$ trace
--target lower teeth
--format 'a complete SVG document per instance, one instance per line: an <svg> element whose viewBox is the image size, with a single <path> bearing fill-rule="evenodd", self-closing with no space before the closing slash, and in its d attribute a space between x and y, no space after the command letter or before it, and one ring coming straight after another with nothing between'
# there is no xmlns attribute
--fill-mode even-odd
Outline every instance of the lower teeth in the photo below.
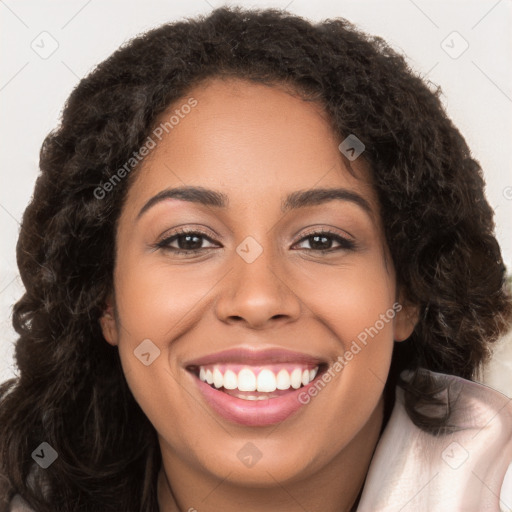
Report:
<svg viewBox="0 0 512 512"><path fill-rule="evenodd" d="M240 399L249 400L267 400L271 398L270 396L260 396L250 395L246 396L236 395L231 395Z"/></svg>
<svg viewBox="0 0 512 512"><path fill-rule="evenodd" d="M209 385L214 389L225 393L236 398L247 400L257 401L266 400L277 397L282 396L283 392L282 390L280 393L268 392L257 392L256 391L257 395L250 395L240 392L233 390L226 390L224 387L218 388L213 385ZM291 389L287 391L294 391Z"/></svg>

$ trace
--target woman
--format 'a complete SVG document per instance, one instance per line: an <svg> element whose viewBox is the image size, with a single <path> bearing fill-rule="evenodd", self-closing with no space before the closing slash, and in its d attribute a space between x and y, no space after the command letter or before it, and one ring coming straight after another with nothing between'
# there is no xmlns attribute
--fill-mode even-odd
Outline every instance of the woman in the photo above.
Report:
<svg viewBox="0 0 512 512"><path fill-rule="evenodd" d="M260 511L499 510L501 486L512 457L512 406L504 395L471 381L488 356L491 344L510 327L512 307L480 168L436 97L380 39L366 36L340 18L315 25L284 12L220 8L208 16L165 25L129 42L82 80L68 99L60 127L46 138L41 153L41 171L32 202L26 210L18 245L18 264L27 292L14 307L19 378L3 384L0 412L4 509L63 511Z"/></svg>

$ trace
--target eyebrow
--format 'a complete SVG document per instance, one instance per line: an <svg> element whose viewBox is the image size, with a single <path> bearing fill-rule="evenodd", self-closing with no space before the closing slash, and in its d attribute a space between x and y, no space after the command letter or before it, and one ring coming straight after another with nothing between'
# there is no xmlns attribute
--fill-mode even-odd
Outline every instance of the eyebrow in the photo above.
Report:
<svg viewBox="0 0 512 512"><path fill-rule="evenodd" d="M337 200L351 202L357 205L371 215L372 211L371 207L367 200L357 193L353 191L342 188L315 188L317 189L300 190L289 194L281 204L281 211L284 213L290 210L319 205L330 201ZM165 189L149 199L140 210L137 216L138 220L144 213L157 204L168 199L177 199L203 205L208 207L225 208L229 207L229 200L227 195L221 192L198 186L186 186L174 188Z"/></svg>

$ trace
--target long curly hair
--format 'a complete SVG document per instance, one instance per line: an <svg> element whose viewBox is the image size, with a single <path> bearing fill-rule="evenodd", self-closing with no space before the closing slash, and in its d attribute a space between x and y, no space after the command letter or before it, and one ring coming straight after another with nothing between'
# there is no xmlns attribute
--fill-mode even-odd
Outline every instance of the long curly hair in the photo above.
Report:
<svg viewBox="0 0 512 512"><path fill-rule="evenodd" d="M0 483L5 506L17 492L37 511L157 511L156 480L161 461L156 432L133 397L125 380L117 350L105 341L98 322L113 284L116 224L135 170L106 194L94 193L139 149L153 129L159 115L201 81L211 77L231 76L267 84L288 84L303 97L323 105L338 135L355 134L367 147L361 158L368 160L379 200L385 233L404 298L421 309L419 321L409 341L395 346L389 381L406 387L407 409L413 421L427 429L440 423L422 414L419 405L436 397L430 382L421 381L409 388L398 377L402 370L423 368L471 379L489 355L489 347L510 325L512 314L511 297L505 285L505 270L494 234L493 212L485 198L482 170L440 104L439 89L432 91L382 39L367 35L342 18L313 23L280 9L252 10L224 7L202 16L161 26L129 41L80 81L66 102L60 125L45 138L40 153L40 172L31 201L24 214L17 249L18 266L26 291L13 310L13 325L19 336L14 350L19 375L0 386ZM48 442L59 455L48 470L40 470L30 455L41 442Z"/></svg>

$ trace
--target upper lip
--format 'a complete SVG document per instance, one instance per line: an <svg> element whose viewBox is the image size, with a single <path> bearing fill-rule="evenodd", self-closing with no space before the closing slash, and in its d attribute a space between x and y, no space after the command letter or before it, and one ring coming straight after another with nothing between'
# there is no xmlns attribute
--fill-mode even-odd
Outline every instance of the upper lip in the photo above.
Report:
<svg viewBox="0 0 512 512"><path fill-rule="evenodd" d="M288 363L293 363L319 365L325 362L325 360L315 356L279 348L259 349L240 347L226 350L210 354L187 362L184 367L191 367L204 366L219 363L232 363L254 365L258 365Z"/></svg>

